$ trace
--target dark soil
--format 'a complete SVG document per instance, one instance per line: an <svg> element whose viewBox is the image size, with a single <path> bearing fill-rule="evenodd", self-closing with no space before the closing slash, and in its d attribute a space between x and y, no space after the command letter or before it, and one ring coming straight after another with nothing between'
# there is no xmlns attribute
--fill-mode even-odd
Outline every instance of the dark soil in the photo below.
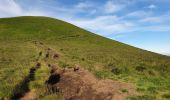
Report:
<svg viewBox="0 0 170 100"><path fill-rule="evenodd" d="M57 93L61 94L62 100L124 100L127 96L136 94L135 93L135 90L130 84L124 83L119 82L110 80L100 80L95 77L89 72L88 71L81 68L76 68L78 67L71 69L62 69L58 68L52 69L53 71L51 75L47 81L47 85L49 89L54 92L59 92ZM126 89L127 91L126 93L122 93L121 91L122 89Z"/></svg>

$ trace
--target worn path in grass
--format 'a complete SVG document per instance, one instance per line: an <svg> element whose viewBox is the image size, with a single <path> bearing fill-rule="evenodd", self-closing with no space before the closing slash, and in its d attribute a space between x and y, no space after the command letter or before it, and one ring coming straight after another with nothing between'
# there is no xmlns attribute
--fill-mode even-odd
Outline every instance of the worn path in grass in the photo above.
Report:
<svg viewBox="0 0 170 100"><path fill-rule="evenodd" d="M58 93L56 94L60 95L62 100L122 100L126 99L127 96L131 96L136 94L135 88L131 85L129 84L111 80L102 80L98 79L92 74L88 71L82 68L78 65L73 66L73 68L62 68L57 66L59 65L50 64L47 59L52 55L53 59L59 58L59 54L51 49L52 48L43 45L43 43L35 41L34 44L39 47L39 46L44 47L42 48L48 51L45 52L45 57L43 58L43 62L45 62L51 69L51 75L50 75L48 80L44 80L44 84L46 82L48 90L51 94L54 93ZM37 60L37 62L36 66L30 69L30 72L28 76L16 87L16 91L19 89L20 92L16 92L14 90L14 94L11 99L22 100L32 100L36 99L36 95L35 90L30 90L29 87L29 82L35 80L34 77L35 73L37 70L41 65L42 64L38 62L39 61L41 56L42 56L42 52L40 50L39 56ZM52 52L52 54L50 53L48 52Z"/></svg>
<svg viewBox="0 0 170 100"><path fill-rule="evenodd" d="M11 98L13 99L26 100L33 100L37 98L38 97L36 93L36 90L30 90L28 86L29 86L29 82L31 81L35 81L33 80L37 81L35 80L34 76L35 78L35 74L38 68L39 69L41 66L42 68L41 63L45 63L47 65L49 64L48 60L50 57L51 56L56 60L59 56L58 54L49 47L45 46L42 42L36 41L31 41L31 43L32 43L39 49L43 49L45 52L40 51L38 55L38 58L36 60L37 63L36 66L30 69L30 73L26 79L24 80L22 84L24 86L19 85L18 88L19 86L22 90L22 93L13 94L15 95ZM44 57L42 56L44 52L45 56ZM45 82L47 80L44 80L44 84ZM17 87L16 90L18 89Z"/></svg>
<svg viewBox="0 0 170 100"><path fill-rule="evenodd" d="M31 100L35 99L35 91L31 90L30 91L29 84L30 82L35 80L35 74L37 70L41 67L41 63L39 62L37 61L39 61L41 56L43 55L39 53L37 60L36 58L36 63L35 67L30 68L30 71L28 76L26 76L24 80L16 86L13 92L13 95L9 98L12 100Z"/></svg>
<svg viewBox="0 0 170 100"><path fill-rule="evenodd" d="M29 91L30 92L29 86L29 82L34 80L35 78L35 74L36 70L41 66L39 65L41 64L37 63L36 67L31 68L28 76L26 77L25 78L21 83L17 85L13 92L14 93L11 98L13 100L17 100L25 96L25 93L26 95Z"/></svg>

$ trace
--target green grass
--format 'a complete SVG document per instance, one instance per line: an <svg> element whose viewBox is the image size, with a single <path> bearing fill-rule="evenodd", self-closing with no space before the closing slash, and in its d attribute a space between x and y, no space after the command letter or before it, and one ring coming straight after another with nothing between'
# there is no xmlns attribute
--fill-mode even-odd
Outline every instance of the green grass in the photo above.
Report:
<svg viewBox="0 0 170 100"><path fill-rule="evenodd" d="M12 95L16 85L20 83L29 73L29 69L35 66L35 58L36 60L40 51L46 52L42 49L44 48L37 47L30 42L34 40L43 42L47 46L52 48L60 54L60 58L57 62L50 60L48 61L52 63L57 63L61 67L72 67L76 64L78 64L92 72L95 75L100 78L117 80L132 83L136 88L139 93L143 94L143 96L138 96L131 98L135 100L140 100L143 98L147 100L156 99L160 100L165 99L169 100L170 88L170 57L165 56L154 53L133 47L119 42L102 37L70 24L59 20L46 17L16 17L14 18L1 18L0 21L0 85L0 98L4 97L8 97ZM46 65L43 65L44 67L38 70L35 75L36 80L31 82L29 87L38 91L42 91L42 95L44 95L43 89L45 92L44 83L46 78L48 78L49 72ZM50 94L47 98L51 98L55 95ZM55 97L58 98L58 96Z"/></svg>

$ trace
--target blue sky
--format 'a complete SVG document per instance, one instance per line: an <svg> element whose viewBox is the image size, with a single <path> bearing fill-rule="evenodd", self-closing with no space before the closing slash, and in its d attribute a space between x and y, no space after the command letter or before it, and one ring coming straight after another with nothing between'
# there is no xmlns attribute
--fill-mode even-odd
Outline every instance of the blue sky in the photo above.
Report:
<svg viewBox="0 0 170 100"><path fill-rule="evenodd" d="M170 54L170 0L0 0L0 17L28 16L47 16L60 19L66 21L95 33L115 40L141 48L163 54Z"/></svg>

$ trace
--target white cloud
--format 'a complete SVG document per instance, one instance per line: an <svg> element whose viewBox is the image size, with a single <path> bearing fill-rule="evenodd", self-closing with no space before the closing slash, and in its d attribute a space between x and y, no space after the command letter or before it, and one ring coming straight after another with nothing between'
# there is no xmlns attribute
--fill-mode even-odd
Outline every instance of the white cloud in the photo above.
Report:
<svg viewBox="0 0 170 100"><path fill-rule="evenodd" d="M170 20L169 14L163 15L164 16L154 18L154 16L148 15L152 17L147 17L147 12L143 12L143 15L146 15L145 18L139 17L139 19L142 19L138 21L137 19L136 21L126 20L126 17L122 16L123 17L113 16L99 16L95 18L85 19L74 18L67 20L66 18L65 20L71 23L80 27L84 28L101 35L106 36L114 35L115 34L135 32L154 32L170 32L170 26L168 25L155 24L153 25L146 25L148 26L141 24L143 23L147 23L144 21L149 21L153 22L155 19L155 23L160 19L167 21L168 16ZM138 13L134 14L128 14L125 16L134 16L136 17L140 16L140 11L135 11ZM153 20L152 18L153 16Z"/></svg>
<svg viewBox="0 0 170 100"><path fill-rule="evenodd" d="M47 16L49 14L42 12L44 11L38 11L34 10L36 11L29 11L22 14L22 15L27 16Z"/></svg>
<svg viewBox="0 0 170 100"><path fill-rule="evenodd" d="M116 34L113 36L114 35L108 36L108 38L116 40L117 39L123 38L128 36L125 34Z"/></svg>
<svg viewBox="0 0 170 100"><path fill-rule="evenodd" d="M157 22L157 23L162 21L161 17L146 17L148 18L141 19L140 22L149 22L153 23Z"/></svg>
<svg viewBox="0 0 170 100"><path fill-rule="evenodd" d="M101 16L97 17L93 19L80 19L72 20L68 21L76 25L89 30L95 32L99 33L98 34L106 36L107 35L114 34L126 31L131 27L133 26L133 24L129 22L123 21L120 20L119 17L115 16Z"/></svg>
<svg viewBox="0 0 170 100"><path fill-rule="evenodd" d="M78 3L76 6L75 4L75 8L80 9L85 8L89 8L94 6L92 3L88 2L82 2Z"/></svg>
<svg viewBox="0 0 170 100"><path fill-rule="evenodd" d="M12 16L21 15L22 11L22 10L19 5L18 5L12 0L0 0L0 17L7 17Z"/></svg>
<svg viewBox="0 0 170 100"><path fill-rule="evenodd" d="M95 14L96 13L98 8L91 2L79 2L79 3L72 5L67 6L60 4L59 4L56 6L50 6L44 5L48 8L46 9L50 9L54 10L50 12L53 13L54 16L63 16L58 18L64 19L61 17L67 17L68 19L68 16L72 18L72 17L77 15L81 13L83 13L87 15Z"/></svg>
<svg viewBox="0 0 170 100"><path fill-rule="evenodd" d="M157 8L157 6L153 4L152 4L148 6L149 9L153 9Z"/></svg>
<svg viewBox="0 0 170 100"><path fill-rule="evenodd" d="M120 10L125 6L118 4L117 4L110 0L111 1L106 2L105 6L104 7L105 12L108 13L114 13Z"/></svg>
<svg viewBox="0 0 170 100"><path fill-rule="evenodd" d="M33 9L27 10L23 9L20 5L13 0L0 0L0 15L1 19L3 17L8 17L23 16L46 16L49 14L45 13L44 12L44 11L37 10Z"/></svg>
<svg viewBox="0 0 170 100"><path fill-rule="evenodd" d="M146 31L159 32L167 32L165 31L170 32L170 27L169 29L170 25L153 25L151 26L144 26L140 28L139 27L140 31Z"/></svg>
<svg viewBox="0 0 170 100"><path fill-rule="evenodd" d="M142 19L139 20L139 22L143 22L156 23L160 23L170 21L170 13L166 13L166 14L159 16L152 16L146 17Z"/></svg>
<svg viewBox="0 0 170 100"><path fill-rule="evenodd" d="M150 16L151 16L151 12L141 10L137 11L131 12L124 16L124 18L130 17L139 18L144 18Z"/></svg>

